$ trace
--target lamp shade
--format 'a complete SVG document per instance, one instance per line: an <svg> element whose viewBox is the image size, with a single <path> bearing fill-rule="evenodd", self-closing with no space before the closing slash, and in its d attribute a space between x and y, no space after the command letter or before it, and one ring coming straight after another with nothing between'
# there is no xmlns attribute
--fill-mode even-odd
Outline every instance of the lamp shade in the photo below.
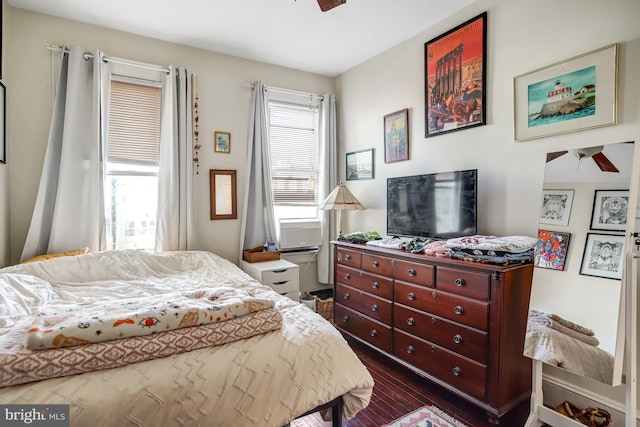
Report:
<svg viewBox="0 0 640 427"><path fill-rule="evenodd" d="M341 182L326 198L318 208L322 210L362 210L366 209L346 187Z"/></svg>

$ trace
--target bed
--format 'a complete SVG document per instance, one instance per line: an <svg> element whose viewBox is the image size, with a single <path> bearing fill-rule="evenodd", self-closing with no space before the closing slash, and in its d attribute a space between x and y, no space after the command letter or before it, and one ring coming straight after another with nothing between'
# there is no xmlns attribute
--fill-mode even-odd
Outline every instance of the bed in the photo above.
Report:
<svg viewBox="0 0 640 427"><path fill-rule="evenodd" d="M333 325L304 306L276 293L253 279L232 263L212 253L201 251L153 253L125 250L62 257L0 269L0 403L5 404L68 404L71 425L120 426L198 425L209 426L282 426L301 415L332 403L340 403L343 419L348 419L368 405L373 389L373 378ZM211 311L201 310L212 321L204 324L199 319L170 328L171 318L188 318L172 311L174 307L194 312L185 302L195 298L200 305L212 300L230 314L226 320ZM116 326L138 327L143 333L126 332L122 338L110 339ZM124 317L119 310L127 310L129 306L154 310ZM226 294L240 308L235 312L220 302L226 298ZM108 325L113 331L92 329L97 321ZM88 314L91 321L78 321L76 331L68 325ZM64 336L64 341L48 338L55 329L55 337ZM166 305L178 297L181 304ZM100 315L90 310L105 309ZM120 320L109 323L110 315ZM152 330L159 325L167 328Z"/></svg>

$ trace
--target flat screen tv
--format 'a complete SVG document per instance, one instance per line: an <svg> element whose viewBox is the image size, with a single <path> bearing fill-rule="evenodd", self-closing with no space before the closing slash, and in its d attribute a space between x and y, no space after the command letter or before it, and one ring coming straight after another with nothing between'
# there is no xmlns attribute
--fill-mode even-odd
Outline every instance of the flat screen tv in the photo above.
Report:
<svg viewBox="0 0 640 427"><path fill-rule="evenodd" d="M387 180L387 234L391 236L400 236L436 239L445 239L473 235L477 233L477 170L468 170L389 178Z"/></svg>

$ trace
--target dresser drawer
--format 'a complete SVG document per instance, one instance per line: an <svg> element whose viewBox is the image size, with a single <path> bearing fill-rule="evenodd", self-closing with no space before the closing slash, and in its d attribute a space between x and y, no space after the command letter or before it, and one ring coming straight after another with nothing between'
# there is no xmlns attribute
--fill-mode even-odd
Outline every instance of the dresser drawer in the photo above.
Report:
<svg viewBox="0 0 640 427"><path fill-rule="evenodd" d="M374 320L356 311L350 309L337 302L335 304L335 316L334 321L335 325L354 335L376 347L386 352L390 353L392 348L391 327Z"/></svg>
<svg viewBox="0 0 640 427"><path fill-rule="evenodd" d="M435 269L433 266L400 260L396 260L393 265L393 277L396 279L416 284L432 287L434 286L434 275Z"/></svg>
<svg viewBox="0 0 640 427"><path fill-rule="evenodd" d="M336 288L335 300L368 316L387 324L391 324L392 316L392 305L391 301L383 299L362 291L358 289L349 287L341 284L336 284Z"/></svg>
<svg viewBox="0 0 640 427"><path fill-rule="evenodd" d="M396 304L394 308L394 328L402 330L451 350L456 353L463 355L483 364L487 363L487 356L488 336L486 332L482 332L459 325L460 324L450 322L440 317L418 311Z"/></svg>
<svg viewBox="0 0 640 427"><path fill-rule="evenodd" d="M370 293L385 299L391 300L393 295L393 280L390 278L376 275L352 268L340 265L337 265L336 270L336 281L359 289Z"/></svg>
<svg viewBox="0 0 640 427"><path fill-rule="evenodd" d="M299 290L299 284L297 276L296 276L295 280L288 280L270 283L263 283L270 287L275 291L280 294L286 294L290 292L295 292Z"/></svg>
<svg viewBox="0 0 640 427"><path fill-rule="evenodd" d="M453 294L403 282L396 281L394 285L394 301L421 311L425 311L484 331L488 330L488 323L489 303L462 297Z"/></svg>
<svg viewBox="0 0 640 427"><path fill-rule="evenodd" d="M485 365L476 363L439 346L397 330L395 330L393 342L394 354L401 359L434 376L462 391L481 399L485 398L487 369Z"/></svg>
<svg viewBox="0 0 640 427"><path fill-rule="evenodd" d="M391 276L392 270L392 259L387 257L381 256L375 254L363 253L362 258L362 269L370 272L386 276Z"/></svg>
<svg viewBox="0 0 640 427"><path fill-rule="evenodd" d="M437 268L436 288L469 297L487 300L490 298L490 276L486 273L479 273L462 271L446 268Z"/></svg>
<svg viewBox="0 0 640 427"><path fill-rule="evenodd" d="M338 246L335 251L335 255L337 263L350 266L357 268L361 268L361 252L354 250L343 248Z"/></svg>

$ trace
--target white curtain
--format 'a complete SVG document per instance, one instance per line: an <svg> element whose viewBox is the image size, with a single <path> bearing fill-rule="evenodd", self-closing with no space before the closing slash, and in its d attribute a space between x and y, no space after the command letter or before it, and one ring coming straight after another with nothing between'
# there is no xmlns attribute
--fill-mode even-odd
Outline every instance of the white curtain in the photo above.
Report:
<svg viewBox="0 0 640 427"><path fill-rule="evenodd" d="M338 184L337 155L336 99L334 94L325 94L321 105L320 116L320 159L319 200L323 201ZM317 264L318 279L319 283L328 284L333 284L333 249L329 242L337 237L336 228L335 211L320 210L319 214L323 227L322 237L323 241L318 253Z"/></svg>
<svg viewBox="0 0 640 427"><path fill-rule="evenodd" d="M64 55L61 65L48 143L38 192L30 226L20 261L42 254L88 247L91 252L105 249L105 225L103 191L104 164L104 142L106 138L106 113L108 109L109 78L110 70L109 64L103 61L103 52L96 51L92 57L77 46L73 46Z"/></svg>
<svg viewBox="0 0 640 427"><path fill-rule="evenodd" d="M242 216L239 260L242 261L242 248L251 248L262 245L267 241L276 242L276 229L274 213L274 206L271 179L271 165L268 139L267 110L264 85L261 81L256 81L253 85L250 104L247 165L247 181L244 198L244 208Z"/></svg>
<svg viewBox="0 0 640 427"><path fill-rule="evenodd" d="M193 141L192 115L193 111L192 84L191 73L186 69L170 66L168 75L164 76L162 97L160 143L160 160L158 176L158 204L156 234L156 251L190 250L196 248L194 188Z"/></svg>

